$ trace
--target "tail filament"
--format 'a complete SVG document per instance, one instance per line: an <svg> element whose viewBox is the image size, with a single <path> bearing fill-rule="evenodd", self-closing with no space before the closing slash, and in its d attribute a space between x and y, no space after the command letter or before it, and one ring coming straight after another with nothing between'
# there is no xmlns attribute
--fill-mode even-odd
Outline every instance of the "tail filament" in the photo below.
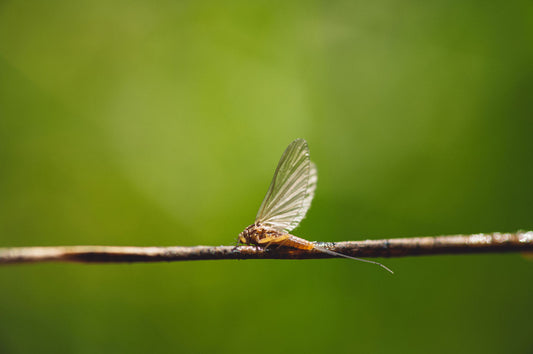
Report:
<svg viewBox="0 0 533 354"><path fill-rule="evenodd" d="M345 258L351 259L363 262L375 264L381 267L392 274L394 274L394 272L390 269L384 265L378 262L373 261L354 257L346 255L341 253L335 252L325 248L321 247L315 245L314 249L327 254L335 256L339 256Z"/></svg>

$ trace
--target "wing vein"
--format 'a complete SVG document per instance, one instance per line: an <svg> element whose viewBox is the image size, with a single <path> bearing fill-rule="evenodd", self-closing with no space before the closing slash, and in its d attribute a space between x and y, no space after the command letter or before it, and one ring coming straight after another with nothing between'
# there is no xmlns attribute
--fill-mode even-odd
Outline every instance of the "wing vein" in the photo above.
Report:
<svg viewBox="0 0 533 354"><path fill-rule="evenodd" d="M273 178L266 195L260 207L256 218L256 222L269 226L281 232L288 232L297 227L306 214L311 204L316 186L317 176L315 165L310 161L308 145L306 141L302 139L296 139L287 147L280 160L275 171Z"/></svg>

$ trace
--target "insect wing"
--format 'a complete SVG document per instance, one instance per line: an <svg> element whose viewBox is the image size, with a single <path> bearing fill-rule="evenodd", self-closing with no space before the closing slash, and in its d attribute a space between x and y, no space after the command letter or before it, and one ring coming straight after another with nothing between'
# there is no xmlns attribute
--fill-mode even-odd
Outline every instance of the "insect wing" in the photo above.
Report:
<svg viewBox="0 0 533 354"><path fill-rule="evenodd" d="M256 222L271 227L280 232L288 232L297 227L306 214L311 204L316 186L317 178L317 171L315 165L310 161L308 145L306 141L302 139L297 139L288 146L281 158L275 171L273 179L256 217Z"/></svg>

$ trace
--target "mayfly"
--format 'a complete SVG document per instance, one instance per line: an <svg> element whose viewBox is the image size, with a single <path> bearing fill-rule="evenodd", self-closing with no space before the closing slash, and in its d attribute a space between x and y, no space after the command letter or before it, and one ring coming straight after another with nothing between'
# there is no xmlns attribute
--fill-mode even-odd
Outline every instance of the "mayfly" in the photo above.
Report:
<svg viewBox="0 0 533 354"><path fill-rule="evenodd" d="M308 144L304 139L295 139L285 150L277 166L270 186L257 214L255 222L239 234L239 242L245 244L266 248L270 246L287 247L305 250L317 250L324 253L369 263L377 264L391 273L394 273L389 268L377 262L353 257L318 246L314 243L288 233L298 226L310 207L316 187L317 179L317 172L315 164L310 161Z"/></svg>

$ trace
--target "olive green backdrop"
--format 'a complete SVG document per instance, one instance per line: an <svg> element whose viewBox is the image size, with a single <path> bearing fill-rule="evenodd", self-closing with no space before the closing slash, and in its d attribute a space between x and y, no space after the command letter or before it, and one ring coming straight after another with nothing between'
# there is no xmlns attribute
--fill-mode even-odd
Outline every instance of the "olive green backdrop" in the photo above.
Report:
<svg viewBox="0 0 533 354"><path fill-rule="evenodd" d="M0 247L89 244L162 246L169 245L232 244L241 230L252 223L281 153L293 138L307 138L319 174L318 190L311 211L295 234L311 240L330 241L533 229L533 4L529 1L492 2L480 1L226 1L4 1L0 2ZM347 353L533 353L533 262L518 254L383 259L397 273L392 277L377 266L343 260L276 261L217 261L121 265L42 264L0 267L0 353L271 353L324 352Z"/></svg>

